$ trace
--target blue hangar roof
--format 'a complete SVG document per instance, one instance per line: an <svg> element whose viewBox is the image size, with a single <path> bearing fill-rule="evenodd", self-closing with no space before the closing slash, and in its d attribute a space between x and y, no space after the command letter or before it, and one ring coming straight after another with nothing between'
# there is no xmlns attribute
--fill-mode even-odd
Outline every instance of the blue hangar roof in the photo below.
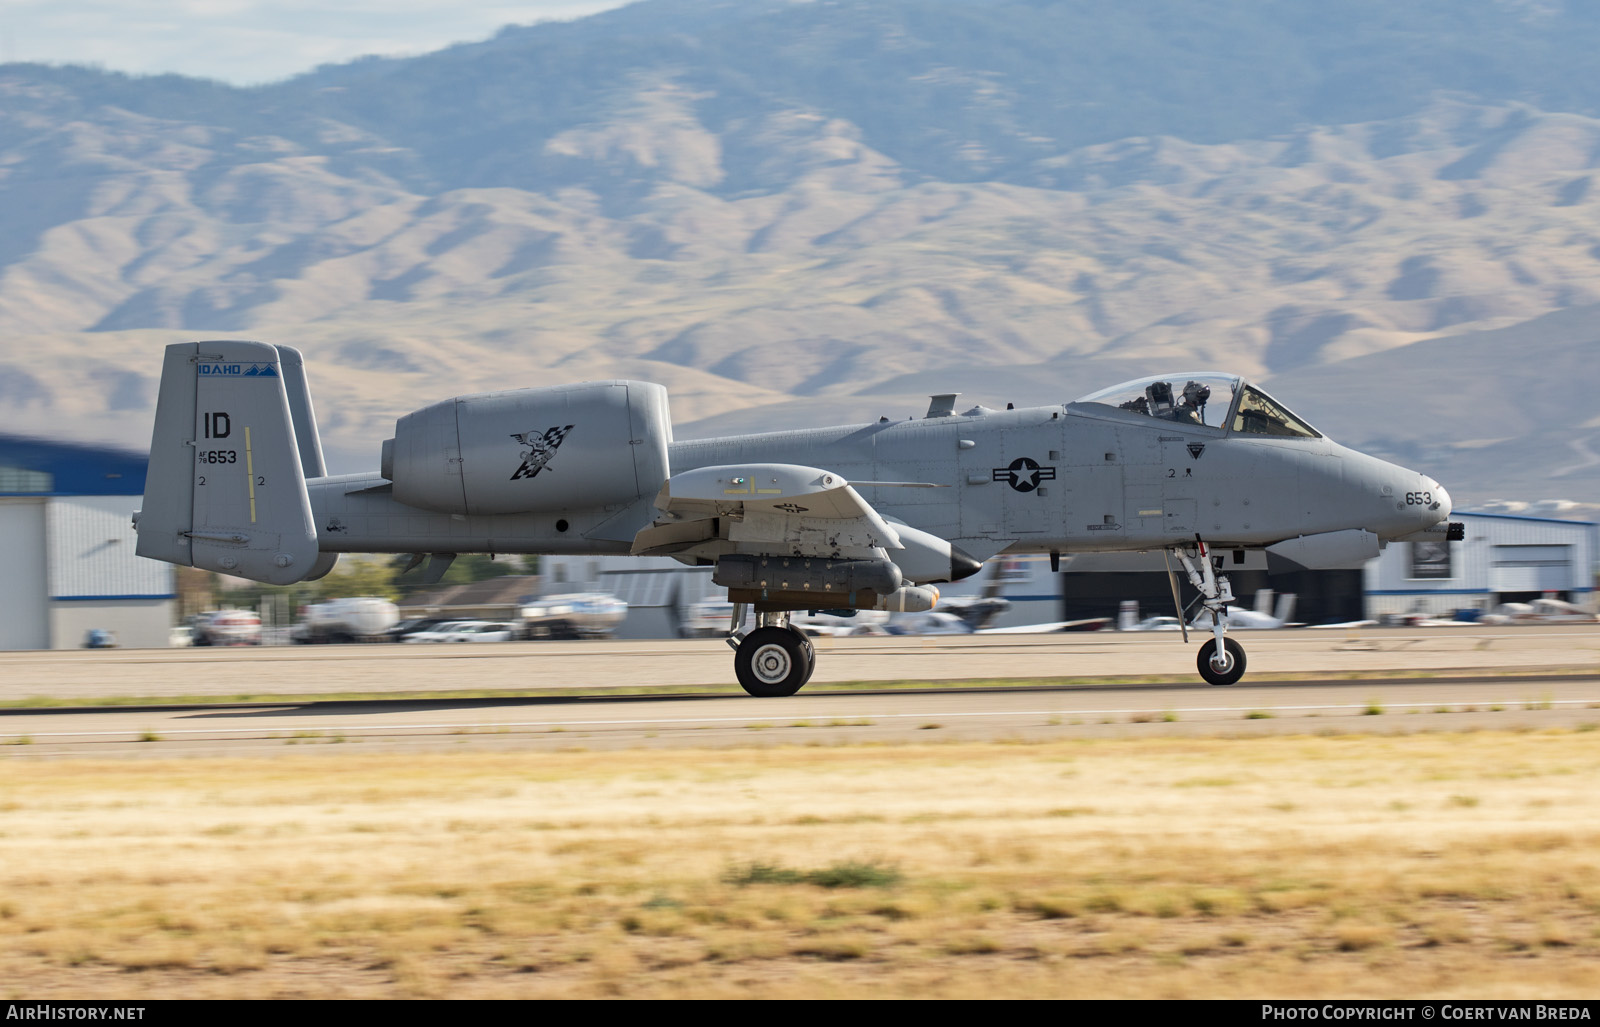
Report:
<svg viewBox="0 0 1600 1027"><path fill-rule="evenodd" d="M0 496L129 495L143 495L148 459L144 454L82 443L60 442L22 436L0 435Z"/></svg>

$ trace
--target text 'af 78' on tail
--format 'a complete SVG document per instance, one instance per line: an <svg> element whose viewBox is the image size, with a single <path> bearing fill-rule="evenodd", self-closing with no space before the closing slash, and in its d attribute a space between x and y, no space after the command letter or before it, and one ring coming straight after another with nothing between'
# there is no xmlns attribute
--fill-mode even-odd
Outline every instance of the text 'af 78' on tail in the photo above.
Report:
<svg viewBox="0 0 1600 1027"><path fill-rule="evenodd" d="M306 480L326 474L300 353L291 347L230 340L170 345L166 350L152 441L143 509L135 515L138 555L280 585L316 578L330 570L337 556L320 554Z"/></svg>

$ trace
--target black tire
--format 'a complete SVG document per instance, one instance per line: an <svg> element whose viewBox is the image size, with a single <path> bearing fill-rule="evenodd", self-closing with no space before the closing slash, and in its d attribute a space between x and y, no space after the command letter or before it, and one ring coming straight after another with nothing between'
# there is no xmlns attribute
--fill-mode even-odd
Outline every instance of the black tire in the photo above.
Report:
<svg viewBox="0 0 1600 1027"><path fill-rule="evenodd" d="M781 628L758 628L744 638L735 652L735 671L740 684L750 695L760 697L777 697L793 695L805 684L813 664L806 640L796 632Z"/></svg>
<svg viewBox="0 0 1600 1027"><path fill-rule="evenodd" d="M815 648L810 638L803 638L805 654L807 662L807 667L802 685L808 683L816 667Z"/></svg>
<svg viewBox="0 0 1600 1027"><path fill-rule="evenodd" d="M1215 653L1215 640L1209 640L1202 645L1197 654L1197 667L1202 678L1213 686L1225 686L1234 684L1243 676L1247 662L1245 652L1242 646L1232 638L1225 637L1223 641L1224 653L1227 658L1227 666L1220 669L1213 665L1212 658Z"/></svg>

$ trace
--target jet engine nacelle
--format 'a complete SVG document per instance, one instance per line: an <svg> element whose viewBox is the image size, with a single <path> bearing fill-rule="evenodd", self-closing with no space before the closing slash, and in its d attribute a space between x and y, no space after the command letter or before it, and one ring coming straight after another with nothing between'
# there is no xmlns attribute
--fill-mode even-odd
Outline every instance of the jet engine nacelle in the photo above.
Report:
<svg viewBox="0 0 1600 1027"><path fill-rule="evenodd" d="M497 514L549 512L620 505L657 492L669 474L667 451L672 438L667 393L661 385L630 381L606 381L461 396L425 407L398 419L394 438L383 442L381 474L392 482L394 499L407 505L452 514Z"/></svg>

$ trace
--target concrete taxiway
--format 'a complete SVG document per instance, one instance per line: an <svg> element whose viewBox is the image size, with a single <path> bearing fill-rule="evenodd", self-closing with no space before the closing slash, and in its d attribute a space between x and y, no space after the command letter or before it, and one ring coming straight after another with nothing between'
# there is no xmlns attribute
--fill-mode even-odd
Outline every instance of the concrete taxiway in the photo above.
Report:
<svg viewBox="0 0 1600 1027"><path fill-rule="evenodd" d="M729 650L721 642L691 641L29 653L0 654L0 698L12 703L114 698L154 700L129 707L0 709L0 754L14 758L71 755L215 755L278 752L291 745L347 745L347 752L479 748L549 749L748 745L1278 732L1449 730L1506 727L1574 727L1600 722L1600 628L1576 626L1466 629L1240 632L1250 655L1250 674L1237 686L1211 689L1192 676L1196 648L1164 633L819 640L819 670L807 690L787 699L751 699L732 686ZM407 697L407 692L551 690L541 697ZM921 687L891 693L841 682L918 681ZM620 690L644 683L682 688L673 695L625 695ZM1108 682L1095 679L1128 674L1170 675L1166 681ZM251 703L234 696L311 696L307 701ZM159 699L205 696L217 699L176 705ZM366 693L361 701L316 701L340 694ZM1006 687L999 679L1033 679L1027 688Z"/></svg>
<svg viewBox="0 0 1600 1027"><path fill-rule="evenodd" d="M10 711L0 715L0 757L232 755L283 751L286 745L341 745L351 752L509 749L546 750L997 740L1032 741L1071 737L1141 737L1291 733L1371 733L1504 728L1591 728L1600 723L1600 674L1564 677L1473 677L1427 682L1282 682L1225 689L1170 685L1058 686L1012 689L950 687L909 692L840 693L821 689L784 699L752 700L742 696L581 696L532 699L424 699L245 705Z"/></svg>
<svg viewBox="0 0 1600 1027"><path fill-rule="evenodd" d="M71 701L100 698L271 695L394 695L428 691L561 689L597 694L644 685L735 690L730 648L720 640L611 641L434 645L299 646L142 650L0 652L0 704L45 699ZM808 690L832 683L884 681L944 682L1005 679L1088 679L1135 676L1194 678L1198 635L1184 645L1176 632L1088 632L1035 635L984 635L815 639L819 660ZM1600 625L1243 631L1233 634L1248 650L1248 672L1241 686L1267 677L1396 673L1409 675L1562 668L1600 669Z"/></svg>

